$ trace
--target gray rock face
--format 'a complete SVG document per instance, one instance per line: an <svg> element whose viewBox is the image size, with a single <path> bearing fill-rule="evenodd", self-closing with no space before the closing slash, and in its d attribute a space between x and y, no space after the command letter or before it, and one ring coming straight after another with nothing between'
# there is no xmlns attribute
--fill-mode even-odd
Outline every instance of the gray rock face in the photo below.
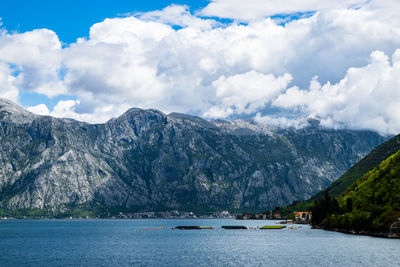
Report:
<svg viewBox="0 0 400 267"><path fill-rule="evenodd" d="M0 100L0 204L8 209L29 208L58 209L88 203L112 207L122 207L134 210L202 208L213 209L266 209L290 203L294 200L306 199L327 186L374 147L383 142L385 138L373 132L324 129L314 125L303 129L272 130L247 121L218 121L210 122L197 117L175 113L168 115L156 110L131 109L121 116L104 124L89 124L72 120L34 115L8 101Z"/></svg>

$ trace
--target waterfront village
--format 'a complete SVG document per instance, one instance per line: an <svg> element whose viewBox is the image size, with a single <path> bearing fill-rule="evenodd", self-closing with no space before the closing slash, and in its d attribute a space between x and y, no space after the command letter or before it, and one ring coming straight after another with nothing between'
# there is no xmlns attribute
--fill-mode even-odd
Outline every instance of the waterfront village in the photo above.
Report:
<svg viewBox="0 0 400 267"><path fill-rule="evenodd" d="M117 218L124 219L155 219L159 218L168 219L185 219L198 218L202 219L209 218L235 218L235 216L231 214L227 211L218 211L211 214L205 215L198 215L193 212L189 211L184 211L172 210L174 211L156 212L146 212L124 213L120 213L115 216L109 216L110 218L117 219Z"/></svg>
<svg viewBox="0 0 400 267"><path fill-rule="evenodd" d="M307 212L303 211L299 212L294 212L286 216L282 216L278 213L255 213L251 214L247 213L235 215L232 214L228 211L218 211L211 214L205 215L199 215L192 212L187 212L183 211L173 210L174 211L158 212L142 212L130 213L126 214L122 213L116 216L111 216L111 218L140 219L172 218L171 219L181 218L183 219L198 218L204 219L207 218L235 218L238 220L284 220L289 223L294 222L309 223L311 220L311 212Z"/></svg>
<svg viewBox="0 0 400 267"><path fill-rule="evenodd" d="M290 214L285 216L281 216L281 214L277 213L264 213L260 214L256 213L252 214L248 214L246 213L239 215L236 216L236 219L241 220L285 220L280 223L291 223L293 222L306 224L311 222L312 215L311 212L301 211L297 212L294 212Z"/></svg>
<svg viewBox="0 0 400 267"><path fill-rule="evenodd" d="M287 216L282 216L278 213L273 214L271 213L246 213L235 215L226 210L213 212L213 213L205 215L204 214L200 215L190 211L184 211L172 210L174 211L156 212L153 211L147 212L121 213L114 215L109 214L101 218L120 219L197 219L208 219L212 218L219 219L232 219L234 218L238 220L286 220L282 223L298 222L303 223L309 223L311 219L311 212L295 212ZM15 219L11 217L0 217L0 220ZM89 217L77 217L80 219L89 219ZM74 217L69 217L70 220ZM23 216L22 218L28 218ZM44 217L38 217L41 218L46 218Z"/></svg>
<svg viewBox="0 0 400 267"><path fill-rule="evenodd" d="M112 214L108 213L107 215L92 217L87 216L79 217L57 217L55 218L80 219L85 219L94 218L101 219L99 218L108 219L197 219L195 218L204 219L213 218L220 219L224 218L229 219L235 218L235 216L231 214L227 211L217 211L210 214L204 215L200 215L190 211L185 211L171 210L173 211L158 212L152 211L144 212L140 212L124 213L120 212L117 214ZM4 217L0 217L0 220L17 219L13 217L6 217L2 216ZM24 216L20 216L16 218L26 219L30 217ZM49 217L43 216L38 216L34 218L40 218L44 219Z"/></svg>

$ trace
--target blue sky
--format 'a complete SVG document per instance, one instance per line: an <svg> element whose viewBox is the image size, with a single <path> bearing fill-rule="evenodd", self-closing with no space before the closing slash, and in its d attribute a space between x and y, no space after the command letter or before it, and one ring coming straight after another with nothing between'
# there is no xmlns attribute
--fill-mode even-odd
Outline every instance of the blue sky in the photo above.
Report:
<svg viewBox="0 0 400 267"><path fill-rule="evenodd" d="M164 0L148 0L144 1L126 0L70 0L66 1L54 0L0 0L0 16L3 21L3 26L9 31L14 31L23 32L41 28L51 29L57 33L61 41L65 43L73 43L77 38L87 36L90 28L94 23L100 22L107 18L113 18L125 14L135 12L143 12L161 9L171 4L188 5L194 11L199 9L207 5L208 1L200 0L178 0L174 1Z"/></svg>

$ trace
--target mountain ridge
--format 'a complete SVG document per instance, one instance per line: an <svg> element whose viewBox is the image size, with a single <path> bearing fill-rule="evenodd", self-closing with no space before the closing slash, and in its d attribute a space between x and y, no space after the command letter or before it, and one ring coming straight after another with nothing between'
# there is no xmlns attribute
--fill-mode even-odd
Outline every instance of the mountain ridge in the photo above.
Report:
<svg viewBox="0 0 400 267"><path fill-rule="evenodd" d="M324 190L319 193L310 199L311 201L323 198L326 191L331 197L337 197L341 194L352 184L362 177L363 175L377 166L383 161L395 153L400 149L400 134L382 144L372 150L370 154L367 155L357 163L350 168L347 172L340 177Z"/></svg>
<svg viewBox="0 0 400 267"><path fill-rule="evenodd" d="M157 110L130 109L122 115L103 124L90 124L69 119L61 119L29 113L21 121L2 119L13 115L18 118L20 109L16 108L18 112L0 111L0 202L2 207L8 209L49 209L55 212L63 212L70 207L89 204L133 210L169 209L196 208L240 210L240 209L259 210L289 203L297 199L305 199L328 185L363 155L367 153L386 139L375 132L365 131L332 130L318 127L307 129L289 129L280 133L276 131L251 129L249 122L232 122L229 127L218 127L218 123L209 122L198 117L175 113L167 115Z"/></svg>

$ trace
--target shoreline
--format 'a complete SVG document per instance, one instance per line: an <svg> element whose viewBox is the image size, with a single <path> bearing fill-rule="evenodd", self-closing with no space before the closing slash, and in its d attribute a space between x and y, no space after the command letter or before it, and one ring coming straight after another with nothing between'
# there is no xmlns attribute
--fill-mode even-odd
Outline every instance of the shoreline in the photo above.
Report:
<svg viewBox="0 0 400 267"><path fill-rule="evenodd" d="M313 226L312 224L311 228L314 229L324 230L329 231L341 233L350 235L354 235L367 236L378 238L395 239L400 239L400 236L390 236L390 233L377 233L373 232L359 231L340 229L333 229L325 228L318 226Z"/></svg>
<svg viewBox="0 0 400 267"><path fill-rule="evenodd" d="M8 217L10 218L0 218L0 221L21 220L219 220L223 219L230 220L234 220L234 218L223 218L225 217L217 218L213 217L201 218L123 218L103 217L93 217L85 218L81 217L63 218L56 218L52 217L46 218L14 218Z"/></svg>

